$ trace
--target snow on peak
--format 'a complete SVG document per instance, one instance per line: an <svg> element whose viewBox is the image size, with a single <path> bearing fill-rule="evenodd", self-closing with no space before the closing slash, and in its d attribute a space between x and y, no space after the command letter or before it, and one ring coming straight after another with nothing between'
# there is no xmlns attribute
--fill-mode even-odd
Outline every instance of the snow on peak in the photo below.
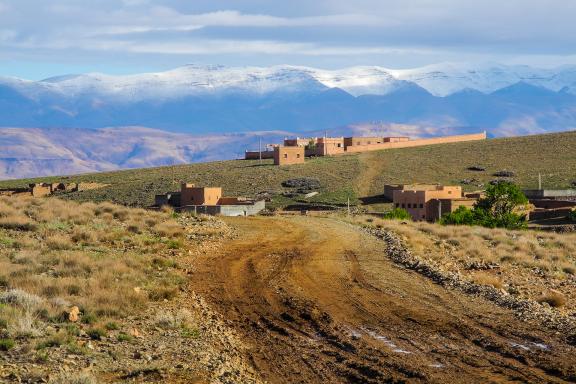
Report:
<svg viewBox="0 0 576 384"><path fill-rule="evenodd" d="M408 82L414 83L436 96L446 96L466 90L472 90L488 93L522 82L556 91L565 90L572 92L576 87L576 67L570 66L553 69L537 69L526 66L509 66L492 63L481 64L441 63L413 69L392 69L376 66L361 66L335 70L326 70L307 67L282 65L269 67L229 67L218 65L201 65L191 64L165 72L118 76L95 73L54 77L38 82L3 80L18 87L22 93L34 96L44 92L54 92L67 97L76 97L80 95L103 96L123 101L172 98L193 95L219 94L225 92L236 92L262 94L274 92L320 91L331 88L339 88L354 96L367 95L386 95L398 89Z"/></svg>

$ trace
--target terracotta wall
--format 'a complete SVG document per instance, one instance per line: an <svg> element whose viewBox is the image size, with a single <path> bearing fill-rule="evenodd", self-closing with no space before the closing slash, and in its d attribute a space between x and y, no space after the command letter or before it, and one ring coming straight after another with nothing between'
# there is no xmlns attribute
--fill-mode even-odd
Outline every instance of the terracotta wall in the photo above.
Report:
<svg viewBox="0 0 576 384"><path fill-rule="evenodd" d="M192 184L183 183L181 187L181 200L180 202L182 206L193 205L217 205L219 200L222 196L222 189L218 187L196 187Z"/></svg>
<svg viewBox="0 0 576 384"><path fill-rule="evenodd" d="M363 145L352 145L346 147L346 152L354 153L378 150L386 149L414 147L421 146L439 144L451 143L469 141L482 140L486 139L486 134L484 131L483 133L475 134L451 136L423 139L419 139L397 142L391 142L379 144Z"/></svg>
<svg viewBox="0 0 576 384"><path fill-rule="evenodd" d="M305 156L305 152L304 147L297 146L293 147L276 147L274 150L274 165L284 165L299 164L304 163Z"/></svg>
<svg viewBox="0 0 576 384"><path fill-rule="evenodd" d="M246 151L245 154L245 159L248 160L257 160L261 157L259 151ZM273 158L274 154L274 151L270 150L266 150L268 151L262 151L262 159L269 159Z"/></svg>
<svg viewBox="0 0 576 384"><path fill-rule="evenodd" d="M460 199L462 196L462 188L459 186L436 186L435 190L397 190L393 191L393 200L395 208L402 208L407 210L415 221L428 220L433 220L430 216L428 204L432 199Z"/></svg>

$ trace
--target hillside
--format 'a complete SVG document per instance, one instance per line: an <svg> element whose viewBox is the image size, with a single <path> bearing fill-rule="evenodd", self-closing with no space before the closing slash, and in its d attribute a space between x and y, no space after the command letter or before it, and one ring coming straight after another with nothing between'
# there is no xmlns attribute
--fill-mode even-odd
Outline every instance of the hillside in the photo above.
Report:
<svg viewBox="0 0 576 384"><path fill-rule="evenodd" d="M503 169L514 171L517 175L514 179L521 187L537 188L538 173L542 173L543 185L547 188L568 188L576 178L576 132L552 134L487 140L480 142L459 143L413 148L386 150L360 154L309 159L305 164L279 168L273 165L271 160L264 160L261 166L258 161L237 160L91 174L63 178L53 177L37 179L13 180L0 182L0 188L25 185L30 182L41 181L94 182L110 184L107 188L64 195L62 197L75 200L111 201L131 206L147 206L153 203L153 195L179 189L179 181L187 181L202 185L222 186L226 195L241 195L251 197L266 191L272 198L271 206L283 207L295 204L310 203L344 205L349 197L352 204L360 204L360 198L381 195L385 183L403 183L414 182L458 184L465 179L477 179L470 184L463 186L465 190L473 190L495 178L492 174ZM281 186L282 181L296 177L315 177L320 180L322 187L319 195L307 201L297 195L291 197L283 196L282 192L292 191ZM486 167L486 172L468 171L467 166L478 165ZM380 201L368 198L367 202Z"/></svg>

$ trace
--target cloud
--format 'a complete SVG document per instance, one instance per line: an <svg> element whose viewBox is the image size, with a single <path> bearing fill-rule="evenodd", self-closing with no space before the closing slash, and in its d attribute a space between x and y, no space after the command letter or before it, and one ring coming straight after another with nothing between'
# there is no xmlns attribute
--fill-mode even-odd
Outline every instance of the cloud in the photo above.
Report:
<svg viewBox="0 0 576 384"><path fill-rule="evenodd" d="M215 0L209 1L161 0L101 0L88 3L75 0L55 0L48 2L20 0L9 3L0 0L0 52L5 55L36 61L51 61L64 54L74 58L104 62L117 59L138 64L143 60L137 55L155 56L158 62L168 62L167 56L209 57L213 61L234 64L232 55L246 56L253 53L252 64L263 64L261 54L290 64L327 65L323 57L330 58L330 65L375 64L388 66L407 67L449 60L481 60L542 62L553 63L576 55L573 41L576 31L573 16L576 12L576 3L563 0L507 0L464 1L460 0L321 0L293 0L284 3L261 0ZM175 59L174 65L182 64Z"/></svg>

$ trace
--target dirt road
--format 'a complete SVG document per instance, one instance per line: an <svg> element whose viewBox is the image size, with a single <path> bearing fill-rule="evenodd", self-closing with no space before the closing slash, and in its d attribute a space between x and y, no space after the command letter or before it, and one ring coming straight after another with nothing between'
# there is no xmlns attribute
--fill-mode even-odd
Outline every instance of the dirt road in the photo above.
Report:
<svg viewBox="0 0 576 384"><path fill-rule="evenodd" d="M563 344L558 337L539 330L532 324L520 322L511 313L488 302L441 288L420 275L397 267L386 256L383 243L352 226L334 219L304 217L230 218L230 223L237 228L239 236L225 245L221 254L206 255L199 262L193 285L216 309L222 312L250 347L248 357L264 381L275 383L347 383L417 382L460 383L483 382L562 382L576 379L576 348Z"/></svg>

